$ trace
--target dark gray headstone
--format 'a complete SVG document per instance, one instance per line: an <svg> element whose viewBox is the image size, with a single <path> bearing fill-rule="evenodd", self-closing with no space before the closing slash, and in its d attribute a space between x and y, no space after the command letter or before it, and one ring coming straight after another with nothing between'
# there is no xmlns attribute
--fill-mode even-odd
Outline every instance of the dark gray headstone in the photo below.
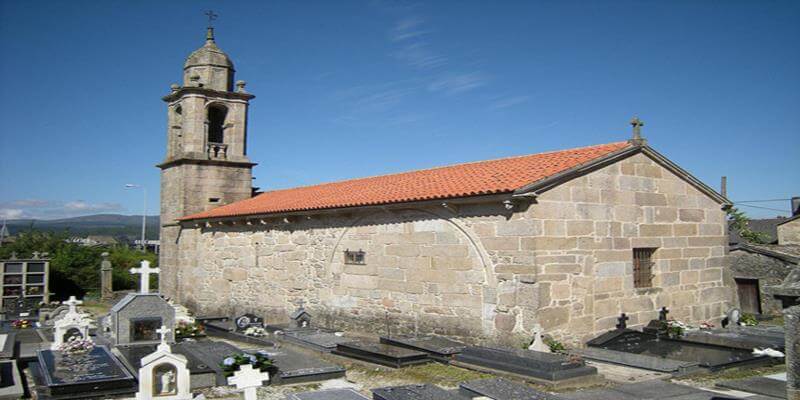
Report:
<svg viewBox="0 0 800 400"><path fill-rule="evenodd" d="M461 383L460 388L461 393L471 398L479 396L484 396L496 400L559 400L564 398L551 394L538 391L528 386L516 383L500 378L492 378L488 379L475 380Z"/></svg>
<svg viewBox="0 0 800 400"><path fill-rule="evenodd" d="M597 368L586 366L582 360L571 359L567 356L560 354L538 352L529 350L511 349L502 349L474 346L470 346L454 357L456 364L463 364L467 366L475 366L481 369L486 369L502 371L550 381L558 381L583 376L597 375Z"/></svg>
<svg viewBox="0 0 800 400"><path fill-rule="evenodd" d="M425 352L439 359L447 358L463 351L468 345L444 337L438 336L393 336L391 337L380 337L381 343L402 347Z"/></svg>
<svg viewBox="0 0 800 400"><path fill-rule="evenodd" d="M256 327L263 328L263 318L257 316L253 314L248 313L237 317L234 321L235 327L237 331L243 331L251 327Z"/></svg>
<svg viewBox="0 0 800 400"><path fill-rule="evenodd" d="M465 400L463 397L435 386L428 384L423 385L412 385L388 387L372 389L374 400Z"/></svg>
<svg viewBox="0 0 800 400"><path fill-rule="evenodd" d="M334 389L330 390L326 390L310 392L298 393L290 395L286 400L369 400L368 398L358 393L351 389Z"/></svg>
<svg viewBox="0 0 800 400"><path fill-rule="evenodd" d="M397 347L375 342L371 342L363 340L358 340L350 342L338 344L337 349L331 353L344 356L396 368L400 367L428 362L430 361L427 353L404 348Z"/></svg>
<svg viewBox="0 0 800 400"><path fill-rule="evenodd" d="M57 351L43 350L38 352L38 360L45 383L51 395L68 394L78 394L82 392L90 392L94 390L112 390L124 388L132 388L135 384L134 378L117 358L104 346L95 346L88 354L69 356Z"/></svg>

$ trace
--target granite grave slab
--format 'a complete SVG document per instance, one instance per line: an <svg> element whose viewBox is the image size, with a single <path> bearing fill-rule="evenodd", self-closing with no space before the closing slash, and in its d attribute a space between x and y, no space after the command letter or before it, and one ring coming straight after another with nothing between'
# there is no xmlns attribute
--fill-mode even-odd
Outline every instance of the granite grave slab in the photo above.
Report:
<svg viewBox="0 0 800 400"><path fill-rule="evenodd" d="M23 396L24 392L23 382L17 364L16 360L2 360L0 363L0 400L5 400L18 399Z"/></svg>
<svg viewBox="0 0 800 400"><path fill-rule="evenodd" d="M753 377L748 378L719 382L716 386L728 389L738 390L740 391L783 399L787 399L786 384L785 380L781 380L764 377Z"/></svg>
<svg viewBox="0 0 800 400"><path fill-rule="evenodd" d="M133 376L117 358L104 346L96 346L86 354L67 356L58 351L42 350L38 352L38 369L37 374L40 380L35 379L37 386L37 391L43 398L62 399L84 399L132 393L136 391L136 382ZM37 370L32 365L29 370Z"/></svg>
<svg viewBox="0 0 800 400"><path fill-rule="evenodd" d="M352 341L352 338L348 338L343 336L337 336L334 331L321 328L302 327L300 328L294 328L283 331L281 335L276 335L276 337L309 349L325 352L331 352L336 349L339 344Z"/></svg>
<svg viewBox="0 0 800 400"><path fill-rule="evenodd" d="M455 355L462 352L468 345L444 337L438 336L416 336L411 335L405 336L380 337L381 344L382 343L428 353L430 357L438 361L447 362Z"/></svg>
<svg viewBox="0 0 800 400"><path fill-rule="evenodd" d="M370 400L352 389L331 389L329 390L324 390L291 394L285 400Z"/></svg>
<svg viewBox="0 0 800 400"><path fill-rule="evenodd" d="M599 347L604 349L688 362L697 364L701 367L715 370L753 363L771 363L772 361L762 356L754 356L751 350L707 344L655 336L646 333L629 330L616 332L612 335L602 335L603 340L593 340L586 343L590 346Z"/></svg>
<svg viewBox="0 0 800 400"><path fill-rule="evenodd" d="M387 387L372 389L373 396L373 400L465 400L470 398L461 396L459 394L451 392L430 384L422 385L411 385Z"/></svg>
<svg viewBox="0 0 800 400"><path fill-rule="evenodd" d="M657 380L652 380L648 381L617 386L617 387L582 391L560 394L564 399L581 400L735 400L736 398L723 396L717 393L706 391L683 385Z"/></svg>
<svg viewBox="0 0 800 400"><path fill-rule="evenodd" d="M318 358L318 357L284 347L277 349L267 349L263 350L274 363L278 370L277 374L272 378L272 383L277 385L301 383L306 382L314 382L345 377L346 372L345 368ZM259 350L251 350L249 349L245 352L254 353Z"/></svg>
<svg viewBox="0 0 800 400"><path fill-rule="evenodd" d="M680 339L685 341L751 350L754 348L770 348L781 351L785 348L785 335L783 329L779 327L766 328L758 327L749 327L743 326L726 329L698 330L698 331L686 332Z"/></svg>
<svg viewBox="0 0 800 400"><path fill-rule="evenodd" d="M211 387L215 386L217 381L216 378L217 371L204 363L203 361L196 357L194 353L185 347L186 342L174 344L171 347L173 353L184 355L188 361L187 366L190 372L191 382L191 389ZM138 379L138 371L141 366L141 359L152 353L156 350L156 345L138 345L134 346L122 346L116 347L113 351L119 353L120 359L134 374Z"/></svg>
<svg viewBox="0 0 800 400"><path fill-rule="evenodd" d="M498 400L563 400L563 397L539 391L527 386L509 381L501 378L490 378L464 382L459 385L460 393L471 398L482 396L489 399Z"/></svg>
<svg viewBox="0 0 800 400"><path fill-rule="evenodd" d="M203 365L214 370L216 374L215 386L223 386L227 385L227 380L220 365L224 359L234 354L244 352L237 347L224 342L218 342L207 340L202 341L188 342L180 342L181 354L190 353L194 355Z"/></svg>
<svg viewBox="0 0 800 400"><path fill-rule="evenodd" d="M488 371L500 371L550 383L554 383L580 377L586 379L597 375L597 369L587 365L581 360L572 360L565 355L517 349L503 349L475 346L470 346L455 356L453 364L473 369Z"/></svg>
<svg viewBox="0 0 800 400"><path fill-rule="evenodd" d="M16 338L16 333L11 332L0 334L0 359L10 359L14 357L15 344Z"/></svg>
<svg viewBox="0 0 800 400"><path fill-rule="evenodd" d="M338 344L337 348L332 353L338 355L378 364L395 368L425 363L431 361L428 357L427 353L370 341L362 340L356 340L350 342Z"/></svg>
<svg viewBox="0 0 800 400"><path fill-rule="evenodd" d="M237 330L236 326L234 321L225 318L223 319L206 319L202 320L208 335L230 340L246 343L256 346L265 347L271 347L275 346L275 342L266 337L259 337L246 335L241 331Z"/></svg>
<svg viewBox="0 0 800 400"><path fill-rule="evenodd" d="M667 359L659 357L600 348L589 348L569 350L569 353L577 355L586 359L616 364L655 371L669 373L685 373L697 369L699 366L697 362L684 361Z"/></svg>

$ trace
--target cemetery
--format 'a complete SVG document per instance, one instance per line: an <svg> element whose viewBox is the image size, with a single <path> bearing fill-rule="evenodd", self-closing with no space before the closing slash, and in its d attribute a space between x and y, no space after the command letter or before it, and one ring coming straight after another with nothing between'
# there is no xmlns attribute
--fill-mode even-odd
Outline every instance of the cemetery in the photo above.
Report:
<svg viewBox="0 0 800 400"><path fill-rule="evenodd" d="M430 333L392 335L388 325L383 336L370 336L356 331L338 330L330 320L321 328L302 303L282 321L270 321L252 311L238 315L198 317L150 287L150 277L160 273L146 261L129 272L140 279L137 292L115 294L110 286L102 289L112 299L105 314L88 313L83 300L73 296L57 304L42 302L34 306L21 295L4 302L0 352L0 398L170 400L219 399L356 400L440 400L495 399L499 400L616 399L797 399L798 375L799 307L786 309L785 326L747 326L741 323L738 309L730 310L723 327L692 328L669 318L669 309L662 308L657 318L638 330L627 327L628 315L620 314L615 328L588 341L584 346L553 351L540 327L526 349L494 343L472 343ZM695 374L713 374L750 369L772 372L719 380L702 386L687 384ZM48 271L48 260L39 254L27 261L5 260L1 269L16 274L38 264L33 270ZM658 379L637 379L647 373L657 374ZM627 380L618 378L620 368ZM451 374L450 380L437 378Z"/></svg>

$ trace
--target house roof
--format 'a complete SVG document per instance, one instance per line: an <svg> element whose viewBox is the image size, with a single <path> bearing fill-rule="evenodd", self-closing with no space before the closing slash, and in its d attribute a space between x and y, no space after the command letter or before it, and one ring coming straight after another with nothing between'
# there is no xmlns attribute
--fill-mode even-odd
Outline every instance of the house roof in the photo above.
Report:
<svg viewBox="0 0 800 400"><path fill-rule="evenodd" d="M731 251L740 250L763 255L779 259L789 263L800 264L800 245L789 245L763 244L741 243L731 248Z"/></svg>
<svg viewBox="0 0 800 400"><path fill-rule="evenodd" d="M800 219L800 214L798 214L791 217L781 219L781 221L776 225L782 225L791 221L793 221L799 219Z"/></svg>
<svg viewBox="0 0 800 400"><path fill-rule="evenodd" d="M480 195L511 193L527 185L559 174L634 146L627 141L521 156L461 164L401 173L363 178L303 187L265 192L254 197L181 218L185 220L243 216L389 204L428 200L447 199Z"/></svg>
<svg viewBox="0 0 800 400"><path fill-rule="evenodd" d="M769 237L769 243L777 243L777 226L786 220L785 218L769 218L767 219L750 219L747 224L751 231L763 233ZM729 220L728 224L729 234L729 243L732 245L747 242L739 234L739 232L732 228L732 225Z"/></svg>

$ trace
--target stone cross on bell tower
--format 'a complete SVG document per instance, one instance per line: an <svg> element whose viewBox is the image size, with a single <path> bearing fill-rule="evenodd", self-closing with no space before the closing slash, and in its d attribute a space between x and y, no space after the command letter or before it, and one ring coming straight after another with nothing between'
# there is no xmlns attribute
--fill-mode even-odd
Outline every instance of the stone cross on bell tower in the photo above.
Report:
<svg viewBox="0 0 800 400"><path fill-rule="evenodd" d="M173 84L169 94L162 98L167 103L166 155L164 161L157 166L161 169L161 243L159 263L161 270L160 288L162 293L180 302L178 252L179 218L252 197L252 164L247 154L247 119L249 103L255 96L246 92L244 81L234 81L234 66L229 56L217 46L212 23L218 16L212 12L206 12L209 21L204 44L188 56L182 70L182 84Z"/></svg>

